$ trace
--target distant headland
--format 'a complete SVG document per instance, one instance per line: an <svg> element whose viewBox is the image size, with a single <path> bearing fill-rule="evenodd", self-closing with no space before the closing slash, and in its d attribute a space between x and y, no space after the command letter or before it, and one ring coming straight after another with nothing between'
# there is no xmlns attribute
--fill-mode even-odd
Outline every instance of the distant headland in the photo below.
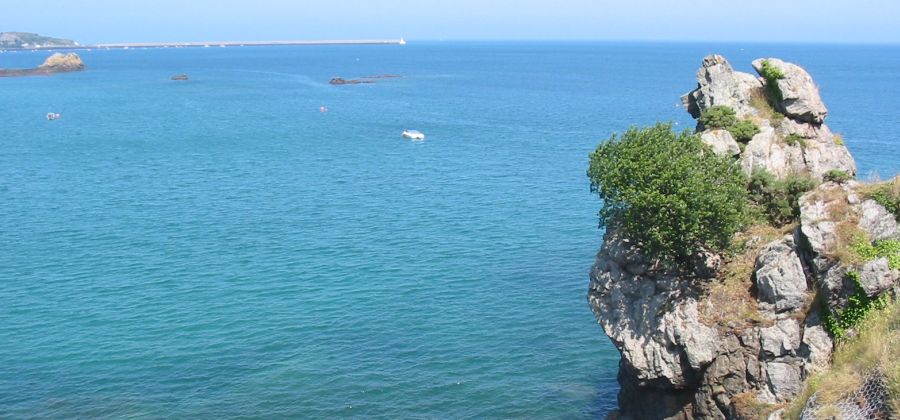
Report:
<svg viewBox="0 0 900 420"><path fill-rule="evenodd" d="M0 32L0 49L31 49L54 48L76 48L80 47L79 43L68 39L54 38L33 33L21 32Z"/></svg>
<svg viewBox="0 0 900 420"><path fill-rule="evenodd" d="M192 42L148 42L126 43L109 43L90 45L83 45L72 40L48 37L32 33L16 32L2 32L0 36L0 50L39 49L120 49L143 48L180 48L203 47L232 47L255 46L301 46L324 45L406 45L405 39L367 39L345 40L288 40L266 41L214 41Z"/></svg>

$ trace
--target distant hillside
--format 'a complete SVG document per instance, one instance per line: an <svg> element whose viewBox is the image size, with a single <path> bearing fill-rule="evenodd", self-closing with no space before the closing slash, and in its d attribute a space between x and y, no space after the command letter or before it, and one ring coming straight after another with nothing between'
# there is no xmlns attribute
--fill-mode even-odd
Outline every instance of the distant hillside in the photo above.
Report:
<svg viewBox="0 0 900 420"><path fill-rule="evenodd" d="M32 33L18 32L2 32L0 35L0 48L41 48L64 47L72 47L80 45L77 42L66 39L53 38Z"/></svg>

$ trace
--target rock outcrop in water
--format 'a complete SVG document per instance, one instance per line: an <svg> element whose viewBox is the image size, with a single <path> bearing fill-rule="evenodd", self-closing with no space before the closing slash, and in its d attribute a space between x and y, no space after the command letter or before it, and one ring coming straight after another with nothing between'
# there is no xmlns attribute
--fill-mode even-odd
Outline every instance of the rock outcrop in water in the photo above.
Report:
<svg viewBox="0 0 900 420"><path fill-rule="evenodd" d="M37 75L50 75L58 73L81 71L85 69L85 65L79 56L74 53L63 54L56 53L45 60L45 62L38 67L33 69L20 69L0 70L0 77L34 76Z"/></svg>
<svg viewBox="0 0 900 420"><path fill-rule="evenodd" d="M786 403L799 394L805 379L828 366L834 342L822 324L827 314L844 308L859 286L868 297L900 292L900 270L890 268L884 257L853 267L836 256L846 231L858 231L873 239L900 239L900 230L893 214L862 193L863 185L852 181L843 183L825 182L800 198L800 226L739 234L748 251L742 276L727 287L726 271L742 263L729 256L705 255L693 273L669 269L645 258L638 247L614 229L608 231L590 274L588 302L602 328L621 353L620 371L619 418L640 419L746 418L748 405ZM689 112L695 117L714 105L730 106L739 118L753 120L761 129L743 148L725 129L706 130L700 134L716 153L734 156L749 175L754 168L764 168L779 178L802 172L821 180L830 169L854 174L856 170L852 156L823 123L828 113L811 78L801 67L775 59L766 60L784 73L777 83L782 96L773 105L767 98L767 80L735 71L723 56L706 56L697 77L699 87L682 98ZM849 271L858 270L858 285L848 279ZM753 64L761 72L761 59Z"/></svg>

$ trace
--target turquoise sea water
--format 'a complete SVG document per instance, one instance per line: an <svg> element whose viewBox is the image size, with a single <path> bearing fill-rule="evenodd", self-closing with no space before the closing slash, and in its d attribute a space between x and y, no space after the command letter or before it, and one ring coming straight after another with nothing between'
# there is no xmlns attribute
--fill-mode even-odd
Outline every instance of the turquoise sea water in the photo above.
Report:
<svg viewBox="0 0 900 420"><path fill-rule="evenodd" d="M633 125L669 119L688 129L693 122L677 105L681 94L695 87L694 74L704 54L722 52L742 71L758 56L777 56L804 65L820 84L834 132L842 132L864 175L878 170L884 178L900 170L900 48L887 46L831 46L566 43L415 43L406 46L167 49L81 52L89 71L52 77L0 79L0 417L275 418L283 417L552 418L600 417L615 406L618 355L595 323L586 302L587 273L601 239L596 218L598 202L589 192L585 173L587 156L599 140ZM0 53L0 67L32 67L47 53ZM329 86L329 78L400 74L371 85ZM427 133L427 141L415 144L399 137L407 127ZM184 71L192 77L189 82L172 82L168 77ZM46 112L62 113L60 121L45 121Z"/></svg>

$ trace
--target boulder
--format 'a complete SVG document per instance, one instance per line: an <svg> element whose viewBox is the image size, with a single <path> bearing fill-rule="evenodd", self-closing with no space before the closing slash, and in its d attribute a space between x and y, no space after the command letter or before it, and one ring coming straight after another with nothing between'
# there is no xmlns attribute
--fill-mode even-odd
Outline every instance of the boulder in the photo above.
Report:
<svg viewBox="0 0 900 420"><path fill-rule="evenodd" d="M793 355L799 350L801 343L801 329L798 321L791 318L787 318L779 321L774 326L760 329L760 346L765 355L770 358L779 358L784 356Z"/></svg>
<svg viewBox="0 0 900 420"><path fill-rule="evenodd" d="M701 134L701 140L712 148L715 153L720 155L731 156L739 155L741 150L738 144L728 130L720 129L707 130Z"/></svg>
<svg viewBox="0 0 900 420"><path fill-rule="evenodd" d="M809 297L807 282L802 263L795 250L796 246L794 235L789 235L777 241L770 243L761 251L756 263L755 279L762 306L778 312L786 312L802 309L806 304Z"/></svg>
<svg viewBox="0 0 900 420"><path fill-rule="evenodd" d="M799 394L802 389L802 375L801 370L797 364L785 361L768 362L766 368L770 390L775 396L778 401L787 401Z"/></svg>
<svg viewBox="0 0 900 420"><path fill-rule="evenodd" d="M822 124L827 116L828 111L820 97L818 89L810 75L802 68L794 64L785 62L777 58L755 59L752 64L755 70L761 75L764 61L779 71L785 76L777 81L777 87L781 93L782 99L776 104L776 108L787 116L802 121L817 124Z"/></svg>
<svg viewBox="0 0 900 420"><path fill-rule="evenodd" d="M738 118L742 118L759 115L759 111L751 106L751 97L762 89L763 85L757 78L748 73L734 71L729 62L722 55L709 55L703 59L703 63L697 74L698 85L696 89L682 96L682 101L685 107L694 118L699 118L702 111L713 106L721 105L730 107L734 109Z"/></svg>

